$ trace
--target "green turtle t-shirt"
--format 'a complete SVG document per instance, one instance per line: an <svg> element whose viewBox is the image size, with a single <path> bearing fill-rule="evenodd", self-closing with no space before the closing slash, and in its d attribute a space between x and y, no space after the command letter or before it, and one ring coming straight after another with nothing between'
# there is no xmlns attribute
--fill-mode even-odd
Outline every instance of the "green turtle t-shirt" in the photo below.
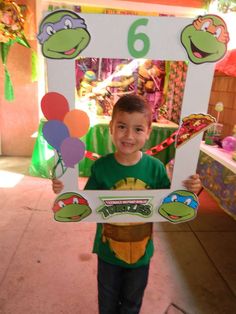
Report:
<svg viewBox="0 0 236 314"><path fill-rule="evenodd" d="M109 154L98 159L93 165L91 171L91 175L85 187L88 190L108 190L112 189L117 190L132 190L155 189L162 189L169 188L170 184L164 165L157 159L146 154L143 154L139 162L134 165L128 166L121 165L116 160L113 154ZM148 264L153 254L153 241L150 239L147 244L145 253L135 264L129 264L119 259L110 248L108 242L102 240L102 223L97 224L97 229L93 248L93 252L97 254L101 259L109 263L131 268L137 267Z"/></svg>

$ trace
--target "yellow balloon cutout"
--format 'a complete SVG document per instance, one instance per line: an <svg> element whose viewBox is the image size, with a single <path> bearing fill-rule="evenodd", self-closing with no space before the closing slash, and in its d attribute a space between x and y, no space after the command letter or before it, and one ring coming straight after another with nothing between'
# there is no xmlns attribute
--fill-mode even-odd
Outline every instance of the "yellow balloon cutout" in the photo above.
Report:
<svg viewBox="0 0 236 314"><path fill-rule="evenodd" d="M71 137L75 137L78 138L82 137L88 132L90 125L90 121L88 116L87 113L81 110L77 109L74 109L70 111L65 115L64 120L65 125L68 127L69 131Z"/></svg>

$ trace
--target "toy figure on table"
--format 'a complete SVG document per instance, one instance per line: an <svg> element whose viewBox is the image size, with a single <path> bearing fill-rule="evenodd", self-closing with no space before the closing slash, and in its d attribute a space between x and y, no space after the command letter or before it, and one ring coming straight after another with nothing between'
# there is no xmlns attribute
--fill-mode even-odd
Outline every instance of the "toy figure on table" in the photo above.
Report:
<svg viewBox="0 0 236 314"><path fill-rule="evenodd" d="M119 97L125 94L129 94L134 92L134 85L135 77L133 76L133 72L123 63L121 63L117 65L113 74L113 79L109 82L107 83L107 87L105 96L101 102L101 105L103 109L103 115L107 116L111 116L114 104Z"/></svg>
<svg viewBox="0 0 236 314"><path fill-rule="evenodd" d="M161 61L158 61L158 64L151 60L146 60L143 65L139 66L138 71L138 94L143 95L152 106L153 121L157 121L158 115L158 110L162 102L162 94L164 81L165 69L165 63Z"/></svg>
<svg viewBox="0 0 236 314"><path fill-rule="evenodd" d="M100 103L99 98L99 97L103 97L104 93L106 93L106 90L99 90L99 93L94 91L96 89L94 89L98 84L97 78L95 73L91 70L87 70L84 74L83 78L80 83L78 91L79 101L82 106L83 107L87 106L88 111L94 114L95 115L99 115L103 114L103 109Z"/></svg>
<svg viewBox="0 0 236 314"><path fill-rule="evenodd" d="M119 64L118 66L117 64L114 74L114 78L111 83L109 83L108 87L114 88L114 92L118 94L116 95L121 95L134 92L134 87L132 83L134 82L135 78L132 71L130 69L126 68L126 64ZM117 77L115 73L115 72L117 72Z"/></svg>

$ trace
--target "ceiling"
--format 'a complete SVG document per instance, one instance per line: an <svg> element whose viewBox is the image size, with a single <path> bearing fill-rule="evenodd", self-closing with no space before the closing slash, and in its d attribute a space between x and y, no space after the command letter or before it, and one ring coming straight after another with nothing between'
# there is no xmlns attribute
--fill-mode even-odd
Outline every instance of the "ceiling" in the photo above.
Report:
<svg viewBox="0 0 236 314"><path fill-rule="evenodd" d="M202 0L169 0L171 1L165 0L120 0L122 1L135 2L153 4L165 5L174 6L187 7L198 8L202 8L204 5L204 1Z"/></svg>
<svg viewBox="0 0 236 314"><path fill-rule="evenodd" d="M60 0L37 0L42 4L55 4L60 5L64 4L75 5L80 5L97 7L116 8L116 9L141 11L142 12L158 12L164 14L179 16L183 16L194 17L199 15L203 13L203 6L204 0L142 0Z"/></svg>

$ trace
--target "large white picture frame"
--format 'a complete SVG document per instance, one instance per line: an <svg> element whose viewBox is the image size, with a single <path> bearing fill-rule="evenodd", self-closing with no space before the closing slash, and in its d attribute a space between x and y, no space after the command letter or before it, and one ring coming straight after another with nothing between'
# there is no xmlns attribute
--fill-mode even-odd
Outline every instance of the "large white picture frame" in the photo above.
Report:
<svg viewBox="0 0 236 314"><path fill-rule="evenodd" d="M207 113L209 98L214 72L214 61L197 64L190 61L187 53L181 41L181 34L184 28L193 23L193 19L170 17L151 17L93 14L79 14L85 22L91 37L89 44L80 54L84 57L117 58L133 59L139 57L147 59L164 60L180 60L189 62L181 112L181 119L193 113ZM195 173L199 155L199 149L203 133L200 133L176 149L174 171L170 189L166 190L112 191L88 190L78 191L78 168L68 168L64 175L60 178L64 184L64 189L61 193L73 192L78 193L87 200L92 211L83 221L110 222L166 221L157 210L163 199L170 193L177 190L183 190L182 181L191 175ZM65 96L69 102L70 110L75 107L75 59L56 59L46 58L48 92L57 92ZM96 211L104 205L104 199L116 199L120 200L131 199L148 199L151 206L151 214L147 217L126 213L109 215L105 217Z"/></svg>

